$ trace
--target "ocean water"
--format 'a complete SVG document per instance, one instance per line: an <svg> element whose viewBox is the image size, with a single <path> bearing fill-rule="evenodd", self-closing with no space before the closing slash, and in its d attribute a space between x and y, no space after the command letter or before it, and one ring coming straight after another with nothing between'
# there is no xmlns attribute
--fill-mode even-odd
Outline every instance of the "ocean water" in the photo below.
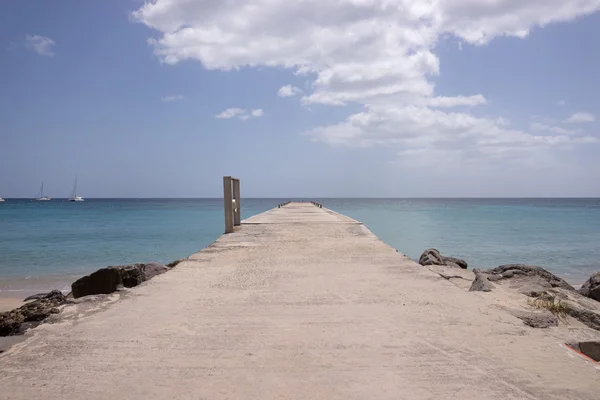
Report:
<svg viewBox="0 0 600 400"><path fill-rule="evenodd" d="M67 288L72 281L100 267L147 261L167 262L187 256L207 246L223 233L223 199L88 199L82 203L72 203L62 200L47 202L10 199L0 205L0 295L17 297L16 292ZM446 254L464 258L471 267L487 268L509 263L524 263L542 266L575 284L583 282L593 272L600 270L600 199L314 199L327 207L361 221L384 241L415 260L425 248L434 247ZM274 207L285 199L242 199L242 217L246 218Z"/></svg>

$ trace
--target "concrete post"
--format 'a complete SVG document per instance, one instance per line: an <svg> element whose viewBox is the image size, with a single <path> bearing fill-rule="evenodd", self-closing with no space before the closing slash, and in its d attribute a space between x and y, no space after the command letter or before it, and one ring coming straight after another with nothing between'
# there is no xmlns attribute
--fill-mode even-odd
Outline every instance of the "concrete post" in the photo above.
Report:
<svg viewBox="0 0 600 400"><path fill-rule="evenodd" d="M225 233L233 233L233 215L232 192L232 177L230 176L223 177L224 199L224 204L225 226Z"/></svg>
<svg viewBox="0 0 600 400"><path fill-rule="evenodd" d="M233 179L233 199L235 200L234 213L234 226L240 226L241 224L241 211L240 188L240 183L239 179Z"/></svg>

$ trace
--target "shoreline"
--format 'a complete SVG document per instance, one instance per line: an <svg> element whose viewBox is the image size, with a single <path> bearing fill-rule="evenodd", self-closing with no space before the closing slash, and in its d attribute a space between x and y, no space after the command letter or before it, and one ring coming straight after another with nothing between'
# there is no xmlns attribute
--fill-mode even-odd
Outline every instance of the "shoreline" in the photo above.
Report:
<svg viewBox="0 0 600 400"><path fill-rule="evenodd" d="M71 291L71 284L80 278L93 272L99 268L96 268L89 271L89 272L73 273L61 275L23 276L18 276L0 277L0 300L8 298L17 298L24 299L29 296L40 293L46 293L55 290L59 290L65 294Z"/></svg>
<svg viewBox="0 0 600 400"><path fill-rule="evenodd" d="M24 299L19 298L7 297L0 297L0 312L4 312L13 310L14 309L18 308L25 304L23 300Z"/></svg>

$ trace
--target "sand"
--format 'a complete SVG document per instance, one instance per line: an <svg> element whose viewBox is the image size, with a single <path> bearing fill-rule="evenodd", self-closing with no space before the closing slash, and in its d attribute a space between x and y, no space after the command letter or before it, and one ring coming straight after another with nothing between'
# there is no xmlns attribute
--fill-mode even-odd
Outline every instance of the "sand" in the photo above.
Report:
<svg viewBox="0 0 600 400"><path fill-rule="evenodd" d="M0 312L10 311L11 310L19 307L23 305L24 303L22 298L12 298L0 297Z"/></svg>

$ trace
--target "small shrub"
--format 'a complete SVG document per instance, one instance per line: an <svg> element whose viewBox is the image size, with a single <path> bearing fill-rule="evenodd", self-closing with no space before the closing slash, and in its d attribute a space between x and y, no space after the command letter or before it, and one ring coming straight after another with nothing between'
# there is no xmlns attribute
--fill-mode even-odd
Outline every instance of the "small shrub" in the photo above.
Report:
<svg viewBox="0 0 600 400"><path fill-rule="evenodd" d="M544 309L549 311L560 319L564 322L566 322L566 317L569 310L569 306L554 296L546 292L542 292L537 298L532 299L528 299L528 304L533 307L537 309Z"/></svg>

